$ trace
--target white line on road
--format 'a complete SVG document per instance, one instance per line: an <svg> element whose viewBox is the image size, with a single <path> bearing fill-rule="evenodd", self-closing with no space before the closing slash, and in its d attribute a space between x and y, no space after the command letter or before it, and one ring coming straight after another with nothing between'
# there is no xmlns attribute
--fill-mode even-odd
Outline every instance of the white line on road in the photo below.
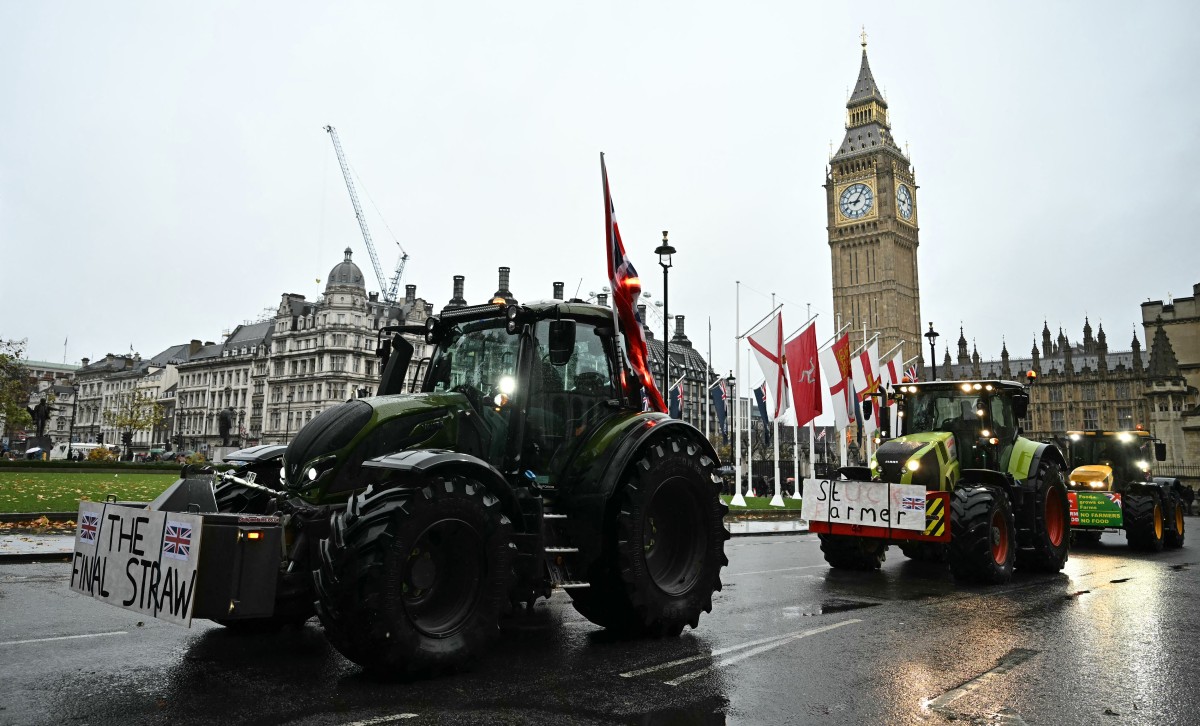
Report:
<svg viewBox="0 0 1200 726"><path fill-rule="evenodd" d="M676 686L701 676L715 669L736 663L756 655L764 653L792 642L809 636L825 632L850 624L863 622L859 619L851 619L845 621L805 631L782 638L729 658L724 658L706 667L671 680L664 682L668 685Z"/></svg>
<svg viewBox="0 0 1200 726"><path fill-rule="evenodd" d="M945 713L949 704L979 688L1015 667L1036 655L1038 651L1026 649L1014 649L1004 656L995 667L971 679L959 686L948 691L935 699L926 701L922 705L922 710L927 711L931 710Z"/></svg>
<svg viewBox="0 0 1200 726"><path fill-rule="evenodd" d="M0 642L0 646L14 645L31 643L57 641L75 639L99 637L128 634L128 631L112 631L99 633L52 637L21 640Z"/></svg>
<svg viewBox="0 0 1200 726"><path fill-rule="evenodd" d="M821 565L800 566L777 569L770 570L732 573L728 573L723 576L727 577L732 577L748 575L768 574L798 570L820 568L828 568L828 564L819 564Z"/></svg>
<svg viewBox="0 0 1200 726"><path fill-rule="evenodd" d="M344 726L374 726L380 724L385 724L400 720L417 718L419 714L413 713L401 713L384 716L351 722L341 725Z"/></svg>

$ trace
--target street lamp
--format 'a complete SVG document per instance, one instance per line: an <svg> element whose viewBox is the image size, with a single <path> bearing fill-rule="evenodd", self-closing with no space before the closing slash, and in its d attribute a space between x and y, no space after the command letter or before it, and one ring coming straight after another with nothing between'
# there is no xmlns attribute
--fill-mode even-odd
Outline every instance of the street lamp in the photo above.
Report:
<svg viewBox="0 0 1200 726"><path fill-rule="evenodd" d="M654 251L659 257L659 263L663 270L664 280L663 307L664 322L663 351L664 358L663 363L663 393L669 396L668 388L669 384L668 376L669 360L669 305L668 282L669 270L672 266L672 257L676 250L668 242L668 231L664 230L662 234L662 244Z"/></svg>
<svg viewBox="0 0 1200 726"><path fill-rule="evenodd" d="M74 435L74 426L78 404L79 385L76 383L72 383L71 388L73 392L71 417L68 442L67 457L68 462L72 459L72 447Z"/></svg>
<svg viewBox="0 0 1200 726"><path fill-rule="evenodd" d="M929 330L923 336L928 339L931 353L932 380L937 381L937 363L935 349L935 342L939 335L933 328L932 322L929 322Z"/></svg>
<svg viewBox="0 0 1200 726"><path fill-rule="evenodd" d="M290 392L286 397L287 407L287 416L285 426L285 444L290 442L291 407L293 396Z"/></svg>
<svg viewBox="0 0 1200 726"><path fill-rule="evenodd" d="M736 411L737 401L735 394L736 378L731 370L726 380L727 388L727 392L731 403L727 408L727 414L734 425L737 425Z"/></svg>

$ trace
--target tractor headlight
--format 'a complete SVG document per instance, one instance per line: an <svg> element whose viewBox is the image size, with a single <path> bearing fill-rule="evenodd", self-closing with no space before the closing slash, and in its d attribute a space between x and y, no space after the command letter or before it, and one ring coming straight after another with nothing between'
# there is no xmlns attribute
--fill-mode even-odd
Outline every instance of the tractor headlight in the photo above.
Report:
<svg viewBox="0 0 1200 726"><path fill-rule="evenodd" d="M1149 463L1145 460L1139 460L1137 463L1138 468L1143 472L1147 472L1150 470Z"/></svg>
<svg viewBox="0 0 1200 726"><path fill-rule="evenodd" d="M286 466L285 461L281 459L280 464L279 477L280 483L286 485L286 476L285 472L286 470Z"/></svg>
<svg viewBox="0 0 1200 726"><path fill-rule="evenodd" d="M1133 441L1133 437L1130 433L1122 432L1118 434L1118 440L1122 443L1129 443Z"/></svg>
<svg viewBox="0 0 1200 726"><path fill-rule="evenodd" d="M985 429L984 428L981 432L981 436L984 438L990 438L991 434L989 430Z"/></svg>
<svg viewBox="0 0 1200 726"><path fill-rule="evenodd" d="M911 472L915 472L919 470L920 466L919 462L911 458L906 464L906 468Z"/></svg>
<svg viewBox="0 0 1200 726"><path fill-rule="evenodd" d="M1090 482L1090 486L1093 488L1102 488L1105 484L1101 481L1092 481L1094 482Z"/></svg>
<svg viewBox="0 0 1200 726"><path fill-rule="evenodd" d="M511 395L514 392L516 383L515 378L511 376L502 376L499 381L498 388L500 393Z"/></svg>
<svg viewBox="0 0 1200 726"><path fill-rule="evenodd" d="M311 481L315 481L318 477L319 473L316 468L310 467L307 472L308 479Z"/></svg>

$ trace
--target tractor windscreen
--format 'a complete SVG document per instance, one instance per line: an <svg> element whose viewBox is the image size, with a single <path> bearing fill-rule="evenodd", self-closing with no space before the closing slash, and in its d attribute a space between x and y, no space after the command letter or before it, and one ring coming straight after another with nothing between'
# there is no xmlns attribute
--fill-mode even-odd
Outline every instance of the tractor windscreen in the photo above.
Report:
<svg viewBox="0 0 1200 726"><path fill-rule="evenodd" d="M954 434L957 458L964 468L982 467L985 463L977 457L980 441L994 437L1005 444L1011 443L1016 434L1017 426L1008 397L991 395L986 391L975 390L965 391L960 387L946 388L923 389L908 398L905 416L905 433L941 431Z"/></svg>
<svg viewBox="0 0 1200 726"><path fill-rule="evenodd" d="M1071 467L1098 464L1110 466L1119 480L1145 480L1154 454L1152 443L1149 438L1138 437L1132 434L1119 433L1111 436L1101 436L1072 434L1070 438L1070 447Z"/></svg>
<svg viewBox="0 0 1200 726"><path fill-rule="evenodd" d="M475 403L484 396L493 396L498 392L510 393L515 378L520 337L506 332L504 319L492 319L461 324L447 331L432 361L425 389L438 392L455 391L462 392Z"/></svg>

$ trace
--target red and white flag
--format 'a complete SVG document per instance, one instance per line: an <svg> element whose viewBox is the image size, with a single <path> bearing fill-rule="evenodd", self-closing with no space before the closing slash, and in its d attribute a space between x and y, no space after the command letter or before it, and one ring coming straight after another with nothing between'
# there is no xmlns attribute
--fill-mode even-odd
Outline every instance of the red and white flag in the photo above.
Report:
<svg viewBox="0 0 1200 726"><path fill-rule="evenodd" d="M853 408L850 401L850 382L851 374L849 335L843 335L819 353L820 367L823 372L829 389L835 421L835 429L844 430L853 419Z"/></svg>
<svg viewBox="0 0 1200 726"><path fill-rule="evenodd" d="M626 255L615 216L603 154L601 154L602 179L605 213L608 270L612 293L612 302L624 333L627 356L653 410L666 413L667 408L662 395L657 388L648 367L648 352L643 330L643 322L635 310L641 293L640 280L632 263Z"/></svg>
<svg viewBox="0 0 1200 726"><path fill-rule="evenodd" d="M814 321L785 345L785 355L797 426L804 426L823 412L815 323Z"/></svg>
<svg viewBox="0 0 1200 726"><path fill-rule="evenodd" d="M771 420L778 418L787 407L787 380L784 367L785 361L783 342L783 326L781 313L777 312L755 331L747 335L748 342L763 372L772 406L769 410Z"/></svg>
<svg viewBox="0 0 1200 726"><path fill-rule="evenodd" d="M875 395L880 391L881 378L879 374L878 353L877 343L873 340L857 355L852 358L851 364L854 388L863 409L863 419L860 423L864 435L871 435L878 427L878 400Z"/></svg>

